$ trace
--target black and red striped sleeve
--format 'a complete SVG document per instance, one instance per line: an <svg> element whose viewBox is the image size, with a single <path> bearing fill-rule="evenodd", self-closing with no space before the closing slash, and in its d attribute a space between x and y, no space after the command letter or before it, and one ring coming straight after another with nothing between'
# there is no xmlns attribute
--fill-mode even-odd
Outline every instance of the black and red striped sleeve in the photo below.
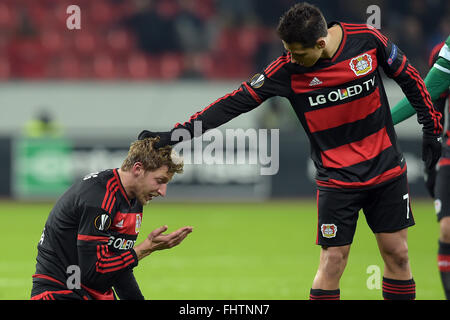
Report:
<svg viewBox="0 0 450 320"><path fill-rule="evenodd" d="M78 260L81 271L81 283L89 288L101 291L106 291L113 286L113 284L121 274L135 267L138 263L138 259L134 250L132 249L124 251L119 254L109 250L110 234L110 229L113 218L107 210L97 206L93 206L89 202L80 204L80 210L81 214L77 237L77 242ZM103 189L103 194L99 194L98 199L101 200L107 193Z"/></svg>
<svg viewBox="0 0 450 320"><path fill-rule="evenodd" d="M261 72L256 74L247 81L243 82L237 89L219 98L201 110L192 115L186 122L176 124L173 130L178 129L185 129L189 131L191 137L197 136L205 132L210 129L216 128L225 123L242 114L252 110L257 107L270 97L277 96L288 96L291 92L289 78L284 71L283 67L290 62L290 55L284 54L271 63ZM201 127L201 131L196 129Z"/></svg>
<svg viewBox="0 0 450 320"><path fill-rule="evenodd" d="M440 95L437 99L433 101L435 109L437 109L442 115L441 123L443 127L444 126L445 120L445 108L447 99L450 95L450 90L448 89L443 92ZM432 68L435 63L438 59L439 57L439 53L443 46L444 46L445 42L442 42L433 47L433 48L430 54L428 64L429 62L429 67ZM431 89L430 92L432 91Z"/></svg>
<svg viewBox="0 0 450 320"><path fill-rule="evenodd" d="M434 108L431 98L423 80L416 69L412 66L406 56L397 45L392 42L378 30L370 26L367 26L358 31L356 27L349 32L365 32L370 39L374 42L377 50L377 59L379 64L383 69L387 76L395 80L417 113L418 122L422 124L424 133L432 135L440 135L443 129L440 121L442 116L440 112Z"/></svg>

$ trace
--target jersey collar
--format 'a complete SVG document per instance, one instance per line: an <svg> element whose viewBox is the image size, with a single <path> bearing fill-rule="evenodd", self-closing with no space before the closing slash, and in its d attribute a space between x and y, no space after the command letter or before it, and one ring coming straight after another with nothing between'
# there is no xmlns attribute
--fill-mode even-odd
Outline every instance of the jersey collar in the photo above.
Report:
<svg viewBox="0 0 450 320"><path fill-rule="evenodd" d="M113 173L117 181L119 186L119 190L120 190L123 196L127 202L130 207L131 205L130 200L128 198L124 188L121 181L120 177L118 173L117 168L115 169L113 169Z"/></svg>
<svg viewBox="0 0 450 320"><path fill-rule="evenodd" d="M339 45L338 48L331 59L332 62L335 62L338 57L339 57L345 45L345 43L347 38L347 34L344 27L342 26L341 22L335 21L330 21L332 22L328 23L327 27L330 28L335 25L339 25L342 31L342 37Z"/></svg>

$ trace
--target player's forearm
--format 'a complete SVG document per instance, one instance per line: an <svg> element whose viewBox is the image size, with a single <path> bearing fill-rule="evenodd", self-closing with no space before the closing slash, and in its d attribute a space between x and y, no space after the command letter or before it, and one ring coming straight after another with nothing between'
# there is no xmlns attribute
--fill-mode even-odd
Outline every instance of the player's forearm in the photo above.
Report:
<svg viewBox="0 0 450 320"><path fill-rule="evenodd" d="M424 81L427 88L433 101L439 98L441 94L449 89L450 83L450 76L444 72L440 70L435 67L433 67L427 75Z"/></svg>
<svg viewBox="0 0 450 320"><path fill-rule="evenodd" d="M117 295L118 295L119 299L124 300L144 300L144 297L135 278L132 270L128 270L123 273L118 277L116 279L113 286Z"/></svg>
<svg viewBox="0 0 450 320"><path fill-rule="evenodd" d="M411 105L407 99L408 98L403 98L400 102L395 105L391 110L392 119L394 124L395 125L407 119L416 113L416 111Z"/></svg>
<svg viewBox="0 0 450 320"><path fill-rule="evenodd" d="M445 77L443 72L435 68L432 68L425 78L424 83L429 93L432 100L436 100L450 85L448 78L449 77ZM400 102L395 105L391 110L392 120L393 118L394 125L399 123L407 119L416 113L416 109L414 109L410 103L407 98L403 98Z"/></svg>
<svg viewBox="0 0 450 320"><path fill-rule="evenodd" d="M410 66L408 66L406 72L405 70L397 77L395 79L402 89L411 106L414 108L417 113L417 120L423 127L422 131L426 134L433 135L439 135L442 131L442 127L440 120L442 116L440 112L434 109L430 96L422 79L418 76L417 71ZM406 110L406 115L409 114Z"/></svg>
<svg viewBox="0 0 450 320"><path fill-rule="evenodd" d="M89 288L103 292L109 289L113 285L113 281L124 272L126 272L132 269L138 265L138 260L134 251L129 250L117 255L110 253L106 246L99 244L98 246L90 245L78 246L78 256L80 269L82 270L81 275L81 283Z"/></svg>
<svg viewBox="0 0 450 320"><path fill-rule="evenodd" d="M209 105L207 107L191 116L188 121L181 123L177 123L172 131L178 129L186 129L190 134L191 138L201 135L208 130L216 128L230 121L236 117L257 107L261 102L255 100L244 86L244 84L237 89L230 93L218 99Z"/></svg>

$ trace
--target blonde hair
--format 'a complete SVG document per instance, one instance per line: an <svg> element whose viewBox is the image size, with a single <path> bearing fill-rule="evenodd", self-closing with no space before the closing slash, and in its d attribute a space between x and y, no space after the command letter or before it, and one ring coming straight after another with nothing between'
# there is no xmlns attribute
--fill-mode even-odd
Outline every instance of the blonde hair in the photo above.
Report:
<svg viewBox="0 0 450 320"><path fill-rule="evenodd" d="M159 137L154 138L147 138L134 141L130 146L127 157L122 164L121 170L128 171L133 167L136 162L142 163L143 167L146 171L154 171L165 165L168 167L168 173L182 173L184 164L182 158L175 152L171 146L167 146L156 149L153 145L159 141Z"/></svg>

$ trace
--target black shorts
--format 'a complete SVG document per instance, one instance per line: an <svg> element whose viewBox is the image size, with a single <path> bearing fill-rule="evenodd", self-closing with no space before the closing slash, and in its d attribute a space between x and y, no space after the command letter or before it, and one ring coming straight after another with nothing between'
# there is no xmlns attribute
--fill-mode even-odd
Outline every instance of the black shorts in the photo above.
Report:
<svg viewBox="0 0 450 320"><path fill-rule="evenodd" d="M33 279L33 285L31 295L31 300L88 300L87 296L84 297L71 290L70 290L51 281L42 280L42 279L37 280Z"/></svg>
<svg viewBox="0 0 450 320"><path fill-rule="evenodd" d="M438 221L439 221L444 217L450 216L450 165L441 166L438 170L436 179L435 190L435 209Z"/></svg>
<svg viewBox="0 0 450 320"><path fill-rule="evenodd" d="M101 294L96 294L95 290L89 289L89 293L82 284L82 288L70 290L60 281L53 278L49 276L43 275L38 275L34 274L33 277L33 283L31 293L31 300L103 300L116 300L117 298L113 290L109 290L110 293L106 296Z"/></svg>
<svg viewBox="0 0 450 320"><path fill-rule="evenodd" d="M373 233L393 232L415 225L411 209L406 174L400 177L370 189L362 190L318 190L317 195L318 217L317 237L316 244L324 246L341 246L351 244L355 233L359 212L362 209L367 222Z"/></svg>

